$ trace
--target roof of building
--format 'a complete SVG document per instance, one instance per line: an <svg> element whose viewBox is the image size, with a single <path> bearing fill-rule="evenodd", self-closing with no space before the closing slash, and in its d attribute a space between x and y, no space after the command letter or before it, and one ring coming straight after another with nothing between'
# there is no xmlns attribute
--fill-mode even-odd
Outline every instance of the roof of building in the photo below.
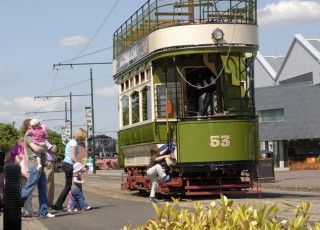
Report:
<svg viewBox="0 0 320 230"><path fill-rule="evenodd" d="M256 61L260 63L262 67L274 82L278 81L282 71L284 68L288 59L290 56L294 48L296 43L299 43L303 49L320 64L320 39L315 38L311 39L306 39L300 34L295 34L294 38L286 55L284 56L263 56L259 51L256 57ZM287 82L294 82L299 81L302 79L308 80L313 73L309 72L298 76L292 76L296 79L282 81L282 83Z"/></svg>
<svg viewBox="0 0 320 230"><path fill-rule="evenodd" d="M263 67L267 72L270 77L274 80L276 76L276 72L271 65L266 59L266 58L262 56L263 55L259 52L257 52L256 60L260 62Z"/></svg>
<svg viewBox="0 0 320 230"><path fill-rule="evenodd" d="M320 52L320 39L307 39L308 42Z"/></svg>
<svg viewBox="0 0 320 230"><path fill-rule="evenodd" d="M319 44L317 41L317 39L312 39L308 40L304 38L301 34L296 34L294 37L294 38L286 55L280 68L277 72L275 80L278 81L279 77L281 76L281 72L284 67L285 66L289 56L293 49L296 42L300 43L305 50L314 58L320 63L320 57ZM315 44L316 46L313 45Z"/></svg>
<svg viewBox="0 0 320 230"><path fill-rule="evenodd" d="M275 71L278 72L281 67L282 64L285 58L285 56L265 56L266 61L270 64Z"/></svg>

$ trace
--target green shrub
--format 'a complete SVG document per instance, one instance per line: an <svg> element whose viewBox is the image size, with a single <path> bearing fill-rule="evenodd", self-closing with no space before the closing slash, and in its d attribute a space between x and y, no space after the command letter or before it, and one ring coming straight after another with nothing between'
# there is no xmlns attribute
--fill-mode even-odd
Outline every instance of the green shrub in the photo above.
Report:
<svg viewBox="0 0 320 230"><path fill-rule="evenodd" d="M285 204L294 208L294 217L291 219L283 219L279 220L277 216L278 208L275 204L266 203L262 205L252 204L239 204L234 207L234 201L222 195L220 205L213 202L207 205L204 205L199 202L194 202L194 212L187 209L182 209L178 206L179 200L173 198L174 205L170 205L168 202L160 207L156 204L153 205L156 215L156 219L149 219L147 223L143 226L139 226L133 229L140 230L213 230L217 229L230 230L241 230L270 229L274 230L283 229L293 229L297 230L308 229L320 229L320 224L316 223L312 226L308 223L310 216L310 212L311 204L303 202L299 205L295 207L289 204ZM129 230L133 228L125 226L121 230Z"/></svg>

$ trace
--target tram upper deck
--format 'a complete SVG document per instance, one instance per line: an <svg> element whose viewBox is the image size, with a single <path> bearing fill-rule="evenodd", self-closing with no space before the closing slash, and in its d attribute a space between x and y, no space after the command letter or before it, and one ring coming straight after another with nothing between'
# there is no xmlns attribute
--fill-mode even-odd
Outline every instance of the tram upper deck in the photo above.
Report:
<svg viewBox="0 0 320 230"><path fill-rule="evenodd" d="M256 10L257 6L256 0L180 0L176 1L170 0L149 0L140 8L125 22L115 32L113 38L113 56L116 61L120 62L117 58L127 51L139 41L147 37L154 32L163 29L175 27L165 31L167 37L174 35L182 40L179 44L178 42L169 45L177 47L183 45L189 45L197 43L200 45L207 43L220 43L218 44L228 43L241 44L246 43L258 45L256 32L257 20ZM223 40L213 41L213 30L211 29L206 41L199 41L195 42L195 38L184 41L184 38L193 35L188 33L182 28L175 30L179 27L201 25L211 25L218 25L222 32L225 36ZM150 47L155 44L149 41L147 45L149 46L148 52L165 47L160 46ZM204 26L203 28L197 27L197 34L203 36L202 30L208 30L209 26ZM233 35L240 30L243 31L243 34L248 34L248 36ZM122 68L116 68L115 74ZM189 27L189 31L195 30ZM240 28L235 27L235 25L240 26ZM249 38L254 38L251 42ZM146 46L146 42L142 45Z"/></svg>

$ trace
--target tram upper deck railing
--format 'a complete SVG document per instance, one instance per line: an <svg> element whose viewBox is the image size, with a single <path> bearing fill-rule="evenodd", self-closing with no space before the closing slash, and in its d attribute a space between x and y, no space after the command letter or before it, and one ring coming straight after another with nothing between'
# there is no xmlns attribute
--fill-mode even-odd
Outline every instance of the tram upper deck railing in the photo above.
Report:
<svg viewBox="0 0 320 230"><path fill-rule="evenodd" d="M149 0L140 8L124 23L115 32L113 38L113 56L114 58L128 49L138 41L147 36L154 31L166 27L193 24L197 24L212 23L217 24L221 23L242 24L248 24L257 25L257 0L174 0Z"/></svg>

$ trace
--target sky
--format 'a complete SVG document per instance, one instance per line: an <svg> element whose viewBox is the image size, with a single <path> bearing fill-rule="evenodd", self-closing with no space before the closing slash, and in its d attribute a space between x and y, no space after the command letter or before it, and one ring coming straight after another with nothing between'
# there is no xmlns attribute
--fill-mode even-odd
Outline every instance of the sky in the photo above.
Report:
<svg viewBox="0 0 320 230"><path fill-rule="evenodd" d="M116 138L119 127L117 89L113 79L112 64L60 66L53 68L56 63L112 63L112 43L113 33L147 0L27 0L11 0L0 2L0 110L0 123L8 123L13 124L19 129L24 119L36 117L54 131L60 133L65 119L65 103L70 111L70 101L72 105L72 116L73 130L79 127L86 128L85 107L91 107L91 92L90 69L92 69L93 86L94 122L96 134L104 134ZM320 0L258 0L259 50L263 56L281 56L285 55L296 33L308 39L315 38L320 39ZM69 110L66 119L71 119Z"/></svg>

